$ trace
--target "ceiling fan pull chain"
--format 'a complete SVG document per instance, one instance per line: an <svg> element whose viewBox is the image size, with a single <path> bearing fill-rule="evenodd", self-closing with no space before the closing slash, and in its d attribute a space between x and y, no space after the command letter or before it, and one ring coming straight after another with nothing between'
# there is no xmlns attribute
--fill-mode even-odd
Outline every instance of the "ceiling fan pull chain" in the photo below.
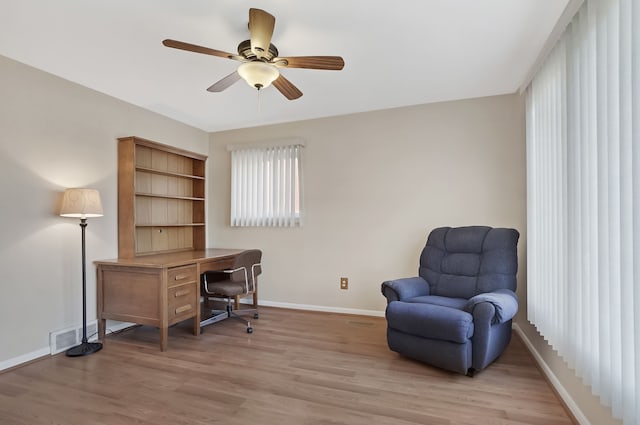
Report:
<svg viewBox="0 0 640 425"><path fill-rule="evenodd" d="M262 121L262 97L260 88L259 87L257 91L258 95L258 120L261 121Z"/></svg>

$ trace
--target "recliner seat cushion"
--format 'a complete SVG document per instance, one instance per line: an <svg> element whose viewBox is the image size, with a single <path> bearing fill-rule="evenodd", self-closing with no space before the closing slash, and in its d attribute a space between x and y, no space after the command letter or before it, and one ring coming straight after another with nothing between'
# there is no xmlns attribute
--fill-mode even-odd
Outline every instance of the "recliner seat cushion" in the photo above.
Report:
<svg viewBox="0 0 640 425"><path fill-rule="evenodd" d="M459 343L465 343L473 336L474 328L472 315L456 308L447 307L440 305L420 303L410 303L399 301L393 301L387 305L386 316L389 327L398 331L415 336Z"/></svg>
<svg viewBox="0 0 640 425"><path fill-rule="evenodd" d="M431 304L463 310L467 307L468 300L463 298L452 298L434 295L426 295L424 296L419 296L407 299L403 301L411 303L416 303Z"/></svg>

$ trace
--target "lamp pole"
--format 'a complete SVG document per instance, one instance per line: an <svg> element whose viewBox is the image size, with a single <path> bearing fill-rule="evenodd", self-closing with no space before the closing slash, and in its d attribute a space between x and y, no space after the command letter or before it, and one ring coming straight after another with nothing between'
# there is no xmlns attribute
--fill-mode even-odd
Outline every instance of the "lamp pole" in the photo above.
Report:
<svg viewBox="0 0 640 425"><path fill-rule="evenodd" d="M82 234L82 287L83 309L83 335L81 344L71 348L66 351L66 355L72 357L82 356L94 353L102 349L102 344L98 342L92 343L88 343L87 332L86 294L86 238L85 236L87 224L87 218L81 218L80 223Z"/></svg>

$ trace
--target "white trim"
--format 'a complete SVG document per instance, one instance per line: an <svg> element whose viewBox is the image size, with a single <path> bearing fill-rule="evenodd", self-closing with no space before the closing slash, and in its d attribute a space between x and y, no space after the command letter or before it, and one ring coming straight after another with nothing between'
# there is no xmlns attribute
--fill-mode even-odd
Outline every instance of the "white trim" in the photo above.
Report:
<svg viewBox="0 0 640 425"><path fill-rule="evenodd" d="M535 76L538 72L564 32L565 30L584 2L584 0L569 0L563 12L546 41L524 80L518 89L518 93L521 94L525 91Z"/></svg>
<svg viewBox="0 0 640 425"><path fill-rule="evenodd" d="M277 147L286 146L298 146L305 147L306 145L304 139L296 137L289 138L281 138L248 143L230 144L226 146L227 151L231 151L248 149L263 148Z"/></svg>
<svg viewBox="0 0 640 425"><path fill-rule="evenodd" d="M591 425L590 421L589 421L569 393L536 349L533 344L522 330L517 323L513 323L513 329L520 337L536 361L542 371L549 381L553 386L573 415L580 425Z"/></svg>
<svg viewBox="0 0 640 425"><path fill-rule="evenodd" d="M384 311L370 310L356 309L336 307L289 303L278 302L262 300L259 300L259 306L263 306L272 307L292 309L313 311L334 313L360 315L367 316L384 317L385 313Z"/></svg>
<svg viewBox="0 0 640 425"><path fill-rule="evenodd" d="M0 362L0 371L14 367L52 354L50 347L46 347L9 359ZM135 323L121 322L114 322L108 321L111 322L111 326L107 326L107 335L135 325ZM91 341L97 341L97 334L88 339ZM87 324L97 322L94 321ZM61 351L65 351L66 349Z"/></svg>
<svg viewBox="0 0 640 425"><path fill-rule="evenodd" d="M118 332L124 329L136 326L136 323L124 322L108 320L107 322L106 331L106 335Z"/></svg>
<svg viewBox="0 0 640 425"><path fill-rule="evenodd" d="M50 347L45 347L40 349L0 362L0 371L14 367L22 364L28 362L38 359L42 357L50 355Z"/></svg>

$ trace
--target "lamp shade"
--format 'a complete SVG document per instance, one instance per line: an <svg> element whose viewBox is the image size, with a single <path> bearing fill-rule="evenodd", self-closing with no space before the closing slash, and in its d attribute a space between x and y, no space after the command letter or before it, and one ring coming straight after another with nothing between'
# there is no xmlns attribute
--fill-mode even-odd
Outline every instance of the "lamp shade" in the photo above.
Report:
<svg viewBox="0 0 640 425"><path fill-rule="evenodd" d="M279 77L279 72L277 68L270 64L259 61L254 61L241 64L238 68L237 72L248 84L250 86L254 88L261 89L268 87L275 79Z"/></svg>
<svg viewBox="0 0 640 425"><path fill-rule="evenodd" d="M86 218L103 216L103 211L100 196L98 191L94 189L83 189L75 188L65 190L60 212L60 216L67 217Z"/></svg>

